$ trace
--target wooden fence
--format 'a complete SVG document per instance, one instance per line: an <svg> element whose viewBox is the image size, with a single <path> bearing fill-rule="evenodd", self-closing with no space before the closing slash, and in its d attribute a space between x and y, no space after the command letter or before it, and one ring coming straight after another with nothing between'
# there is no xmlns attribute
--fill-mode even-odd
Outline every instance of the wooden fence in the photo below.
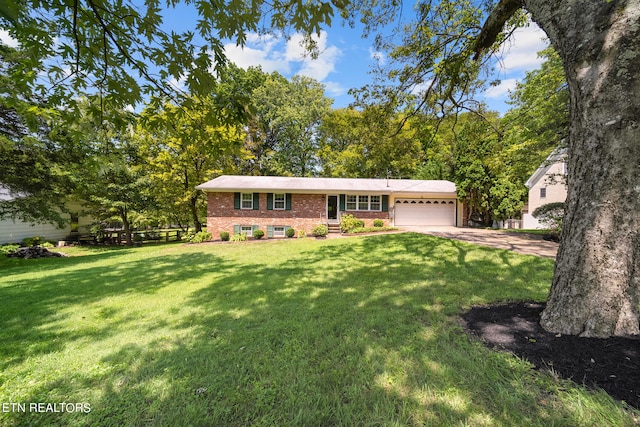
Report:
<svg viewBox="0 0 640 427"><path fill-rule="evenodd" d="M167 243L175 241L180 241L183 233L180 229L172 229L170 230L150 230L132 231L132 239L134 244L151 243ZM115 230L113 231L106 231L101 239L96 239L97 243L118 245L126 243L126 233L122 230Z"/></svg>

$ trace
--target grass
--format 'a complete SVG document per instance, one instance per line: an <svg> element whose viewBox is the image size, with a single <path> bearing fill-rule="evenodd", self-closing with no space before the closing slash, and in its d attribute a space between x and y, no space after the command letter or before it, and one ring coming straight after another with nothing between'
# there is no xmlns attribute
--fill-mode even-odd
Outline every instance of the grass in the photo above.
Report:
<svg viewBox="0 0 640 427"><path fill-rule="evenodd" d="M316 426L423 425L468 426L631 425L636 414L604 394L532 370L530 364L509 354L494 352L466 336L458 322L458 314L470 305L521 299L544 300L554 268L551 260L411 233L323 240L309 239L198 245L168 245L123 249L71 248L69 258L36 260L0 259L0 403L24 403L27 411L0 411L0 425L122 426L127 425L312 425ZM29 403L87 403L90 413L29 412Z"/></svg>

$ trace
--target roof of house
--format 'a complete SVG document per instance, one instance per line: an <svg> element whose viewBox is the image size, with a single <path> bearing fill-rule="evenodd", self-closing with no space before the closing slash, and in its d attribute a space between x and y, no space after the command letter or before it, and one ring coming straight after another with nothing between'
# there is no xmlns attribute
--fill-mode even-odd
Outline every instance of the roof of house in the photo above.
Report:
<svg viewBox="0 0 640 427"><path fill-rule="evenodd" d="M246 176L224 175L200 185L195 188L207 191L242 191L249 190L257 192L268 192L281 191L290 192L321 193L334 192L353 193L360 192L385 194L410 193L433 193L455 195L456 187L453 182L442 180L379 179L341 178L280 177L266 176Z"/></svg>
<svg viewBox="0 0 640 427"><path fill-rule="evenodd" d="M553 151L531 176L525 183L525 186L530 189L535 186L538 181L544 177L549 169L555 164L565 161L567 152L567 148L558 148Z"/></svg>

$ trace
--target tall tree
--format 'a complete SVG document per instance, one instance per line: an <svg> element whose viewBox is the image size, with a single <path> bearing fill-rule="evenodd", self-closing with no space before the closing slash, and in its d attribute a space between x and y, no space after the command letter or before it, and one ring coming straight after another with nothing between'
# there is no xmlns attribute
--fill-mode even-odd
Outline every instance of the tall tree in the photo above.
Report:
<svg viewBox="0 0 640 427"><path fill-rule="evenodd" d="M568 145L568 194L566 213L551 291L541 321L544 328L557 333L604 337L615 335L639 334L640 272L640 151L638 118L640 114L640 25L640 0L506 0L478 2L442 1L424 1L417 4L418 21L404 40L405 44L395 52L405 63L394 75L404 87L421 84L427 86L419 105L426 107L453 105L457 108L467 108L466 95L472 93L482 58L497 47L514 28L525 21L524 10L545 31L562 62L569 90L570 118Z"/></svg>
<svg viewBox="0 0 640 427"><path fill-rule="evenodd" d="M21 84L20 74L29 66L33 65L32 61L25 52L8 47L0 43L0 165L0 191L9 196L0 198L0 217L11 217L30 222L48 222L62 226L65 222L63 214L67 197L74 189L74 172L84 160L86 149L69 130L68 123L74 120L74 112L54 108L34 92L27 85ZM29 72L36 75L39 70L35 68Z"/></svg>
<svg viewBox="0 0 640 427"><path fill-rule="evenodd" d="M544 161L553 149L566 146L569 129L569 94L561 59L551 46L539 53L539 56L545 59L540 68L527 73L523 81L518 83L516 88L510 95L509 103L513 106L505 115L502 121L502 125L505 139L509 141L509 147L508 156L513 160L512 164L519 179L523 182L534 172L536 167Z"/></svg>
<svg viewBox="0 0 640 427"><path fill-rule="evenodd" d="M294 76L290 81L277 73L273 73L268 76L263 85L255 89L252 96L255 114L249 124L247 146L251 148L254 157L253 162L254 172L263 175L279 175L310 176L318 173L318 146L317 131L322 119L330 110L332 100L324 96L324 86L312 78L301 76Z"/></svg>
<svg viewBox="0 0 640 427"><path fill-rule="evenodd" d="M407 177L413 175L422 158L422 147L414 128L414 121L404 121L400 115L375 106L367 106L360 110L351 108L332 111L323 121L319 131L321 164L324 175L344 177Z"/></svg>
<svg viewBox="0 0 640 427"><path fill-rule="evenodd" d="M243 134L235 123L238 118L228 114L222 105L218 105L213 96L198 98L192 97L182 105L175 105L168 102L161 105L149 105L141 114L141 125L137 127L136 135L141 152L147 162L146 167L155 191L158 195L159 209L165 212L169 219L181 224L192 224L197 232L202 230L201 218L206 217L206 202L204 192L195 189L196 185L211 179L221 174L235 171L233 159L241 155Z"/></svg>

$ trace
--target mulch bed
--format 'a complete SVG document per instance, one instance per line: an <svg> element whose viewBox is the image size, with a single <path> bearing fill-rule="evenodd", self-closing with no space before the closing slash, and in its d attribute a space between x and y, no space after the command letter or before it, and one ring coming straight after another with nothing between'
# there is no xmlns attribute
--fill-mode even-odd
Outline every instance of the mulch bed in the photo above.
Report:
<svg viewBox="0 0 640 427"><path fill-rule="evenodd" d="M624 402L640 410L640 337L623 338L619 337L604 339L557 335L544 331L539 322L541 313L545 306L541 303L525 302L516 302L497 305L475 307L462 315L464 326L469 334L479 337L489 346L495 349L508 351L528 360L539 370L547 371L551 369L559 376L590 387L603 389L611 396Z"/></svg>

